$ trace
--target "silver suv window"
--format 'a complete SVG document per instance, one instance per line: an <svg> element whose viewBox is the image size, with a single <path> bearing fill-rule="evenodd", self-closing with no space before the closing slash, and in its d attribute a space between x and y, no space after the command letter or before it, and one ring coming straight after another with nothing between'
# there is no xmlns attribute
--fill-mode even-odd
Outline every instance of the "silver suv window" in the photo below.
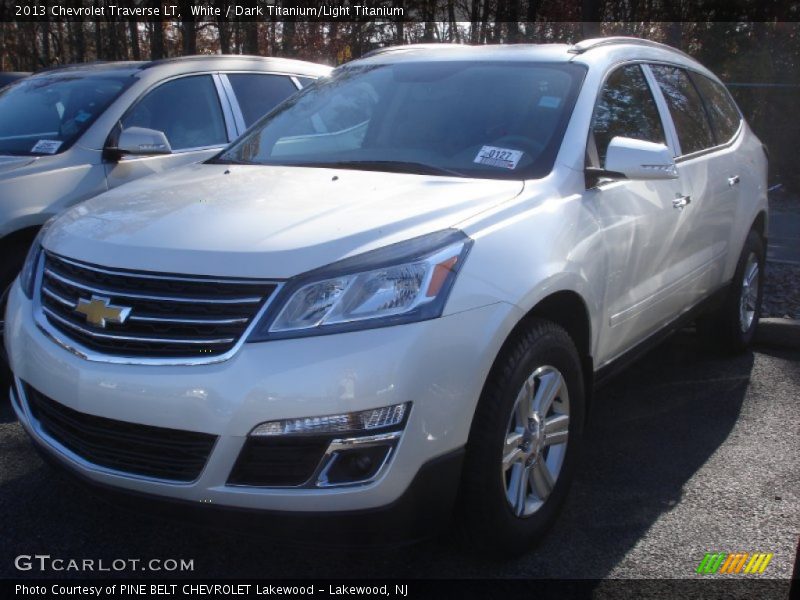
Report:
<svg viewBox="0 0 800 600"><path fill-rule="evenodd" d="M600 93L594 110L588 152L590 166L603 166L608 146L613 138L619 136L659 143L665 143L665 134L656 103L640 65L627 65L617 69L609 75ZM594 157L593 143L598 154Z"/></svg>
<svg viewBox="0 0 800 600"><path fill-rule="evenodd" d="M740 125L741 117L739 112L724 86L700 74L692 72L690 76L703 98L708 113L710 117L717 143L723 144L729 141L736 133Z"/></svg>
<svg viewBox="0 0 800 600"><path fill-rule="evenodd" d="M288 76L280 75L245 73L229 73L227 76L238 101L246 127L250 126L267 112L297 91L297 88Z"/></svg>
<svg viewBox="0 0 800 600"><path fill-rule="evenodd" d="M682 155L689 154L700 151L715 145L715 139L701 97L684 69L665 65L652 65L652 71L662 91L670 111L677 133Z"/></svg>
<svg viewBox="0 0 800 600"><path fill-rule="evenodd" d="M183 77L165 82L146 94L121 120L122 128L143 127L164 132L173 150L184 150L212 146L220 146L227 143L227 131L216 87L210 75Z"/></svg>

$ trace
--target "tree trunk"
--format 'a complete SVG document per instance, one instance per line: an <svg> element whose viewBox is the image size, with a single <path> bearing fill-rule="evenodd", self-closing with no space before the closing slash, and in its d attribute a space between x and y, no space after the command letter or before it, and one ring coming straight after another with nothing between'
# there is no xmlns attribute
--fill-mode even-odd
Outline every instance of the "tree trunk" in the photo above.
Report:
<svg viewBox="0 0 800 600"><path fill-rule="evenodd" d="M397 20L396 24L395 41L396 44L400 45L404 43L404 33L405 35L404 26L404 22L401 20ZM395 0L394 7L402 7L402 0Z"/></svg>
<svg viewBox="0 0 800 600"><path fill-rule="evenodd" d="M601 36L601 21L603 9L602 0L582 0L582 8L581 15L582 19L581 28L581 36L585 39L599 37Z"/></svg>
<svg viewBox="0 0 800 600"><path fill-rule="evenodd" d="M182 47L183 55L192 55L197 54L197 48L196 23L193 21L183 21L181 26L182 38Z"/></svg>
<svg viewBox="0 0 800 600"><path fill-rule="evenodd" d="M507 29L508 33L507 38L507 43L516 43L520 41L519 16L519 0L510 0L508 4L507 20L508 18Z"/></svg>
<svg viewBox="0 0 800 600"><path fill-rule="evenodd" d="M46 67L51 65L50 34L51 24L49 21L45 21L42 25L42 52L40 60L40 65Z"/></svg>
<svg viewBox="0 0 800 600"><path fill-rule="evenodd" d="M70 57L69 62L84 62L86 58L84 23L81 21L67 21L68 30L70 42Z"/></svg>
<svg viewBox="0 0 800 600"><path fill-rule="evenodd" d="M221 54L231 54L231 32L227 20L221 17L217 21L217 25L220 47Z"/></svg>
<svg viewBox="0 0 800 600"><path fill-rule="evenodd" d="M283 30L282 37L281 52L284 56L288 56L292 55L295 46L296 24L294 21L285 21L283 24Z"/></svg>
<svg viewBox="0 0 800 600"><path fill-rule="evenodd" d="M128 24L129 29L131 56L133 60L137 61L141 60L141 54L139 40L138 23L132 19Z"/></svg>
<svg viewBox="0 0 800 600"><path fill-rule="evenodd" d="M160 20L152 23L151 46L150 55L151 53L151 60L156 60L165 58L165 52L164 39L163 24Z"/></svg>

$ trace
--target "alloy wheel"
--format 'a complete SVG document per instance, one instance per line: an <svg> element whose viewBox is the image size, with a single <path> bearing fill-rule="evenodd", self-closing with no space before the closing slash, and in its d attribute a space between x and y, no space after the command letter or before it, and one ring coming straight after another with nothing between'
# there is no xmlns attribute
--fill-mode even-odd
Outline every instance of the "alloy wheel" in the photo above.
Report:
<svg viewBox="0 0 800 600"><path fill-rule="evenodd" d="M540 366L527 378L519 392L509 419L503 452L501 470L507 499L514 514L519 517L528 517L534 514L544 503L552 492L564 462L568 440L569 416L569 399L567 387L563 375L553 366Z"/></svg>
<svg viewBox="0 0 800 600"><path fill-rule="evenodd" d="M750 253L747 260L744 270L739 303L739 322L742 333L748 332L752 324L756 313L760 282L760 272L758 259L755 253Z"/></svg>

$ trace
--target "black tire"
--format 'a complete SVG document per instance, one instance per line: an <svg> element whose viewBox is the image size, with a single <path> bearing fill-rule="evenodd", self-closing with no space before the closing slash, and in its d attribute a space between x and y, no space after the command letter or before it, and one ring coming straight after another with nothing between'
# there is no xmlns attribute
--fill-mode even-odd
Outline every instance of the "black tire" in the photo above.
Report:
<svg viewBox="0 0 800 600"><path fill-rule="evenodd" d="M580 447L585 415L585 395L580 357L574 343L565 330L553 323L542 319L531 319L522 330L509 341L498 358L486 383L474 417L466 452L459 502L459 519L461 532L475 549L499 556L514 556L531 549L554 522L568 492ZM568 392L569 419L567 444L560 469L551 492L535 512L528 516L517 516L507 496L508 472L504 474L502 458L517 397L526 381L538 368L547 366L559 371Z"/></svg>
<svg viewBox="0 0 800 600"><path fill-rule="evenodd" d="M0 398L6 398L8 389L11 384L12 376L8 365L6 352L4 344L5 313L7 294L12 283L21 269L29 247L26 242L18 242L2 248L6 255L0 268Z"/></svg>
<svg viewBox="0 0 800 600"><path fill-rule="evenodd" d="M734 354L744 352L752 342L759 322L761 305L763 296L765 253L763 240L756 231L750 231L747 237L738 261L735 273L725 298L716 310L698 320L698 331L725 352ZM751 257L755 257L755 263L758 268L757 284L755 290L752 319L746 328L743 324L743 317L740 309L743 294L745 275L749 268Z"/></svg>

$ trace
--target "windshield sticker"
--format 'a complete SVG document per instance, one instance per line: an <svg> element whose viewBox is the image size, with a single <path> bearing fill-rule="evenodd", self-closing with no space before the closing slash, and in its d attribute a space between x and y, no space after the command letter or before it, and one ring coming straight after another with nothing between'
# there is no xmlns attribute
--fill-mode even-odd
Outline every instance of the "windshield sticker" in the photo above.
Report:
<svg viewBox="0 0 800 600"><path fill-rule="evenodd" d="M548 108L558 108L560 104L561 100L558 96L542 96L538 102L539 107Z"/></svg>
<svg viewBox="0 0 800 600"><path fill-rule="evenodd" d="M79 123L82 123L90 119L92 115L84 110L81 110L75 115L74 120Z"/></svg>
<svg viewBox="0 0 800 600"><path fill-rule="evenodd" d="M51 154L55 154L63 143L61 141L51 140L38 140L31 150L32 153Z"/></svg>
<svg viewBox="0 0 800 600"><path fill-rule="evenodd" d="M508 169L515 169L524 152L522 151L489 146L483 146L475 158L473 162L484 165Z"/></svg>

